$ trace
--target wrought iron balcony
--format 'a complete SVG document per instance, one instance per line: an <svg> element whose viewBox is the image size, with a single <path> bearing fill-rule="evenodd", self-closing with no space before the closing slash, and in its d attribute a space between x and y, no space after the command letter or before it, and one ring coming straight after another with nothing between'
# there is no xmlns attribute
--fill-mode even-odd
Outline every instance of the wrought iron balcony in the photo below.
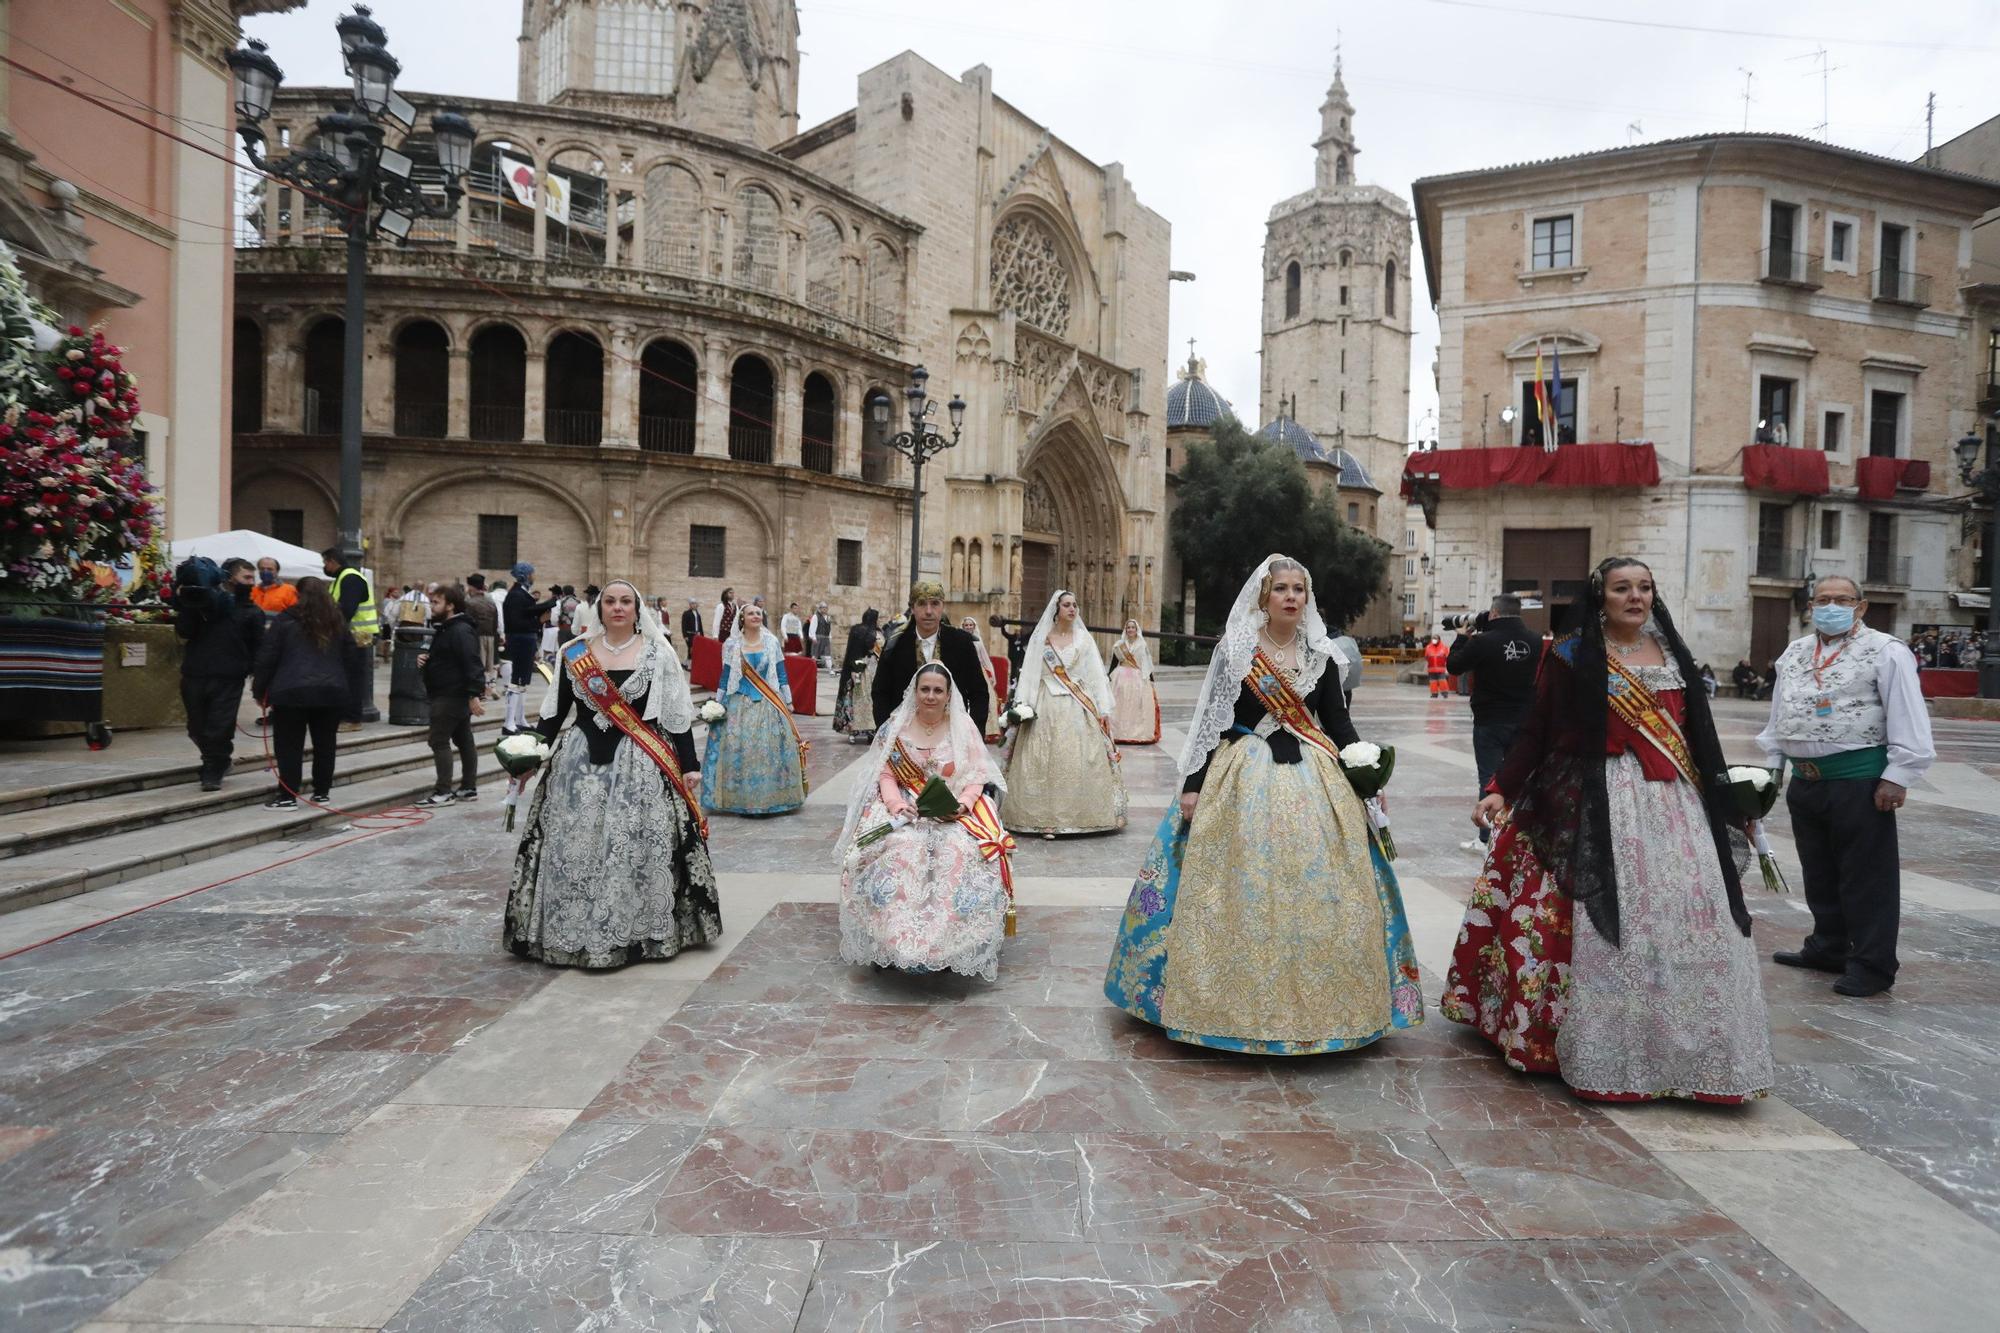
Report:
<svg viewBox="0 0 2000 1333"><path fill-rule="evenodd" d="M1931 275L1881 267L1872 273L1873 299L1878 302L1920 308L1931 306Z"/></svg>
<svg viewBox="0 0 2000 1333"><path fill-rule="evenodd" d="M773 433L770 426L761 424L750 424L738 421L731 424L728 435L728 451L731 458L738 461L769 463L773 462Z"/></svg>
<svg viewBox="0 0 2000 1333"><path fill-rule="evenodd" d="M1775 579L1791 582L1801 582L1804 572L1804 552L1788 544L1769 544L1759 543L1754 552L1753 577L1764 579Z"/></svg>
<svg viewBox="0 0 2000 1333"><path fill-rule="evenodd" d="M1817 256L1809 255L1795 248L1769 248L1759 252L1758 273L1760 282L1812 289L1822 287L1822 260Z"/></svg>
<svg viewBox="0 0 2000 1333"><path fill-rule="evenodd" d="M835 447L832 442L801 437L801 461L804 468L819 473L831 475L835 467Z"/></svg>
<svg viewBox="0 0 2000 1333"><path fill-rule="evenodd" d="M548 409L545 414L544 440L550 444L591 447L601 443L603 418L601 411L582 409Z"/></svg>
<svg viewBox="0 0 2000 1333"><path fill-rule="evenodd" d="M448 406L442 403L399 403L395 406L395 433L407 438L444 439L448 431Z"/></svg>
<svg viewBox="0 0 2000 1333"><path fill-rule="evenodd" d="M501 443L521 441L524 437L525 417L524 408L518 405L475 404L471 405L469 412L469 435L475 441Z"/></svg>
<svg viewBox="0 0 2000 1333"><path fill-rule="evenodd" d="M1881 588L1906 588L1910 585L1912 565L1912 558L1908 556L1895 556L1892 552L1871 546L1867 553L1864 581L1869 586Z"/></svg>
<svg viewBox="0 0 2000 1333"><path fill-rule="evenodd" d="M1989 413L2000 408L2000 371L1990 369L1977 377L1977 407L1983 413Z"/></svg>
<svg viewBox="0 0 2000 1333"><path fill-rule="evenodd" d="M642 415L639 424L639 440L641 451L691 456L695 451L695 420L691 418L679 418L655 415Z"/></svg>

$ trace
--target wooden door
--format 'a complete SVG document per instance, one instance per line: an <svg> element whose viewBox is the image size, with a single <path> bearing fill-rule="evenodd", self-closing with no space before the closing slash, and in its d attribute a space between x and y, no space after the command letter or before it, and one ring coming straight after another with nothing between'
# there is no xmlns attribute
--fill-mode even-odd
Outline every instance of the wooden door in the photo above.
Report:
<svg viewBox="0 0 2000 1333"><path fill-rule="evenodd" d="M1022 570L1021 617L1031 623L1038 619L1055 587L1055 549L1050 543L1023 540L1022 546Z"/></svg>
<svg viewBox="0 0 2000 1333"><path fill-rule="evenodd" d="M1575 607L1587 599L1586 586L1591 565L1589 529L1561 529L1549 530L1507 529L1503 534L1502 590L1542 601L1541 609L1523 610L1523 620L1537 634L1553 630L1559 634L1572 627Z"/></svg>
<svg viewBox="0 0 2000 1333"><path fill-rule="evenodd" d="M1757 596L1752 599L1752 626L1749 662L1761 674L1781 654L1794 636L1794 621L1791 598L1783 596Z"/></svg>

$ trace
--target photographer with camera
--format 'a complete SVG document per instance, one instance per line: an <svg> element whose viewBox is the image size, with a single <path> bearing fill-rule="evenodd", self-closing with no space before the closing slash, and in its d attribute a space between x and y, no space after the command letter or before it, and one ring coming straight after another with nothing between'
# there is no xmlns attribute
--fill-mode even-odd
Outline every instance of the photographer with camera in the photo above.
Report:
<svg viewBox="0 0 2000 1333"><path fill-rule="evenodd" d="M1489 611L1465 623L1462 617L1445 625L1460 630L1448 653L1447 668L1452 675L1472 675L1470 702L1473 715L1473 747L1481 792L1498 770L1532 704L1542 643L1520 618L1521 604L1519 597L1504 593L1493 598ZM1482 826L1477 839L1460 844L1468 851L1482 850L1491 832Z"/></svg>
<svg viewBox="0 0 2000 1333"><path fill-rule="evenodd" d="M219 791L233 761L233 742L245 680L250 676L263 632L264 614L250 599L257 572L248 560L232 557L218 567L205 557L190 557L175 570L175 631L184 644L181 672L181 692L189 737L200 753L199 784L203 792Z"/></svg>

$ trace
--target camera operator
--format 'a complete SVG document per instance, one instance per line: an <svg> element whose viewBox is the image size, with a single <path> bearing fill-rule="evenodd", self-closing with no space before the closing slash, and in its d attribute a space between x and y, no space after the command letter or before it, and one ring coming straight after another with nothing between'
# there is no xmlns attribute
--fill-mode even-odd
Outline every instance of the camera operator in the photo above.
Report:
<svg viewBox="0 0 2000 1333"><path fill-rule="evenodd" d="M1481 792L1500 766L1532 704L1542 645L1520 618L1521 605L1519 597L1503 593L1492 600L1490 611L1474 620L1470 628L1461 631L1451 646L1446 666L1452 675L1472 674L1470 701L1473 717L1473 746ZM1482 827L1478 839L1461 844L1464 850L1480 850L1491 833Z"/></svg>

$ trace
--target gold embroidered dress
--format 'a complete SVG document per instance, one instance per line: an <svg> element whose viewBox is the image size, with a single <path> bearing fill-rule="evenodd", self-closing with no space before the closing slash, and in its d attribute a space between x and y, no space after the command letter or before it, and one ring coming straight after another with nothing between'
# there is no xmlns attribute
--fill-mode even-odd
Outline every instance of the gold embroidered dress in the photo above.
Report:
<svg viewBox="0 0 2000 1333"><path fill-rule="evenodd" d="M1001 818L1012 833L1065 834L1116 830L1124 823L1127 797L1112 743L1098 717L1103 714L1062 682L1044 659L1044 669L1032 675L1024 671L1022 685L1035 691L1029 700L1036 717L1019 725L1006 771L1009 790ZM1074 685L1087 690L1092 670L1101 681L1104 669L1086 632L1079 628L1066 648L1043 645Z"/></svg>

